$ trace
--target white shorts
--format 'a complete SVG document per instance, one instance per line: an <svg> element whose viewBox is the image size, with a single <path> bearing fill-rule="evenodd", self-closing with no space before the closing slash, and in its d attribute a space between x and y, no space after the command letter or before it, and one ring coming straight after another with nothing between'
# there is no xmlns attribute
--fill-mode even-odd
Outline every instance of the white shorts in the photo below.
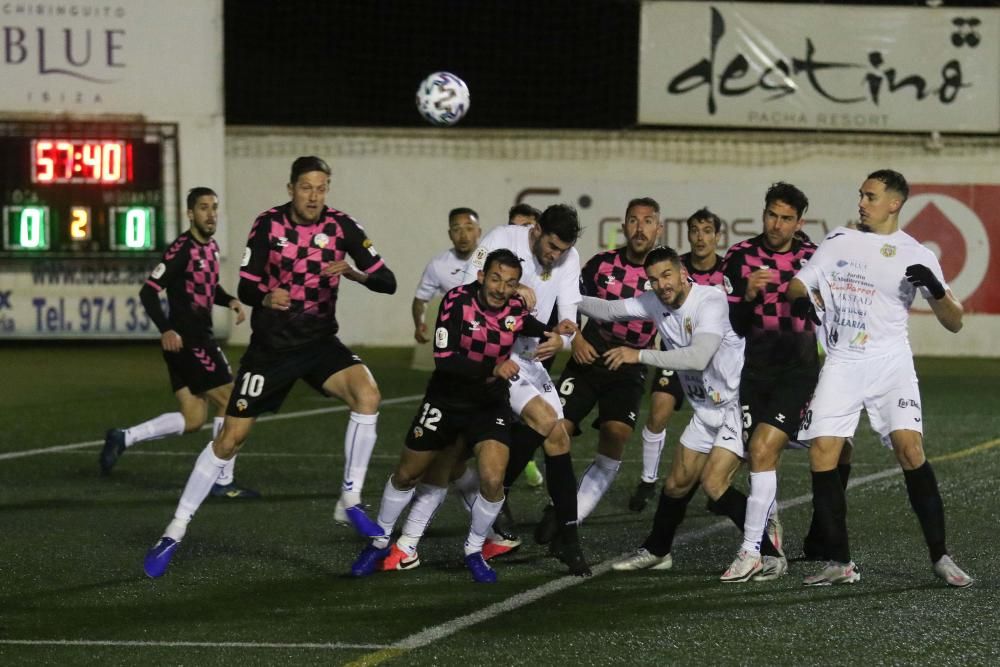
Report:
<svg viewBox="0 0 1000 667"><path fill-rule="evenodd" d="M740 405L738 401L734 401L728 404L721 405L717 409L721 418L721 426L710 426L696 411L680 437L681 444L688 449L708 455L713 447L718 447L731 451L742 459L746 458L742 432L743 419Z"/></svg>
<svg viewBox="0 0 1000 667"><path fill-rule="evenodd" d="M527 403L537 396L539 396L554 409L558 419L563 419L563 409L553 382L548 372L540 362L532 360L526 360L514 354L511 358L519 365L520 369L515 380L511 380L510 393L510 407L516 415L520 415Z"/></svg>
<svg viewBox="0 0 1000 667"><path fill-rule="evenodd" d="M823 436L852 437L858 424L862 407L867 413L871 427L880 437L884 446L890 446L890 432L898 430L911 430L922 434L922 415L918 382L910 349L871 360L855 361L843 361L827 359L821 371L814 395L808 407L799 438L805 440Z"/></svg>

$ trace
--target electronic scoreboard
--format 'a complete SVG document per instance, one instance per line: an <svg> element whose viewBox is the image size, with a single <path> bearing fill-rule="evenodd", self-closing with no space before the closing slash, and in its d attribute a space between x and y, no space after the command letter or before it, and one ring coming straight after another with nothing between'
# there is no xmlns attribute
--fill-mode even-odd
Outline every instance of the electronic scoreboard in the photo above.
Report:
<svg viewBox="0 0 1000 667"><path fill-rule="evenodd" d="M0 337L157 336L138 300L138 290L168 244L178 233L178 223L183 214L180 201L177 123L0 120L0 326Z"/></svg>

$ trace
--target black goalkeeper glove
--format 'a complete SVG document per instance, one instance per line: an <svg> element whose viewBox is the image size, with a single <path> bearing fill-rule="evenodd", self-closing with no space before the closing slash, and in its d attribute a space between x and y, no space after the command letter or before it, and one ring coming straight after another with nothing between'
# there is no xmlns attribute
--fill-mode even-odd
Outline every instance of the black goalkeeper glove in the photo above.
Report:
<svg viewBox="0 0 1000 667"><path fill-rule="evenodd" d="M916 287L924 287L930 292L932 297L937 300L944 298L946 292L941 282L937 279L929 268L921 264L915 264L907 267L905 274L907 280Z"/></svg>
<svg viewBox="0 0 1000 667"><path fill-rule="evenodd" d="M822 322L818 315L812 302L808 297L799 297L792 302L791 307L791 312L793 316L804 320L811 321L818 326L822 324Z"/></svg>

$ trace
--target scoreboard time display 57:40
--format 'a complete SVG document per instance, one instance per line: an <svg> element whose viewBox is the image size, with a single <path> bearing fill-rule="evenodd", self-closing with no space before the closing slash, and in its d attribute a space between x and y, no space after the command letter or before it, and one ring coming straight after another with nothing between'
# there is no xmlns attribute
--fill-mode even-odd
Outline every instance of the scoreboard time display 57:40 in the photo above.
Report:
<svg viewBox="0 0 1000 667"><path fill-rule="evenodd" d="M80 122L60 120L0 120L0 337L107 337L158 335L138 302L138 289L175 233L180 204L177 125L136 122Z"/></svg>

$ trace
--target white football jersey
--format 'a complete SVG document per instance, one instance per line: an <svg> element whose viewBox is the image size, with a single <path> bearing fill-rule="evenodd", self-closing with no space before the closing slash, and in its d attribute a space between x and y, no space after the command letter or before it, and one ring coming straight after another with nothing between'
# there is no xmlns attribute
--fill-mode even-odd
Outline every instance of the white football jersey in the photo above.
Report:
<svg viewBox="0 0 1000 667"><path fill-rule="evenodd" d="M471 282L471 280L466 280L465 269L468 259L459 258L455 252L454 248L450 248L429 261L424 270L417 287L414 297L423 301L428 301L438 294L443 294L457 286Z"/></svg>
<svg viewBox="0 0 1000 667"><path fill-rule="evenodd" d="M651 319L656 325L662 340L668 350L690 346L695 333L711 333L721 336L722 342L704 371L677 371L686 395L696 413L707 424L716 428L721 425L722 415L718 407L739 400L739 388L744 359L745 341L733 331L729 318L729 308L726 294L716 287L693 284L683 304L676 309L665 306L654 292L646 292L637 297L623 300L630 315L638 319Z"/></svg>
<svg viewBox="0 0 1000 667"><path fill-rule="evenodd" d="M824 335L823 344L830 359L857 360L879 356L909 348L908 331L908 312L916 294L916 288L906 280L905 273L908 265L919 264L927 266L947 290L939 261L935 255L911 236L900 230L885 236L839 226L825 238L809 262L796 276L811 290L819 290L825 308L821 313ZM926 289L921 289L926 299L930 296Z"/></svg>
<svg viewBox="0 0 1000 667"><path fill-rule="evenodd" d="M545 270L537 261L531 249L529 240L530 226L504 225L493 228L483 239L467 264L465 282L476 280L478 271L482 269L488 255L491 251L503 248L509 249L522 260L523 273L520 282L534 291L537 303L530 314L543 323L548 322L555 307L559 318L575 321L581 296L579 286L581 268L579 254L574 246L562 255L551 271ZM513 354L525 359L532 358L538 340L519 336L513 348Z"/></svg>

